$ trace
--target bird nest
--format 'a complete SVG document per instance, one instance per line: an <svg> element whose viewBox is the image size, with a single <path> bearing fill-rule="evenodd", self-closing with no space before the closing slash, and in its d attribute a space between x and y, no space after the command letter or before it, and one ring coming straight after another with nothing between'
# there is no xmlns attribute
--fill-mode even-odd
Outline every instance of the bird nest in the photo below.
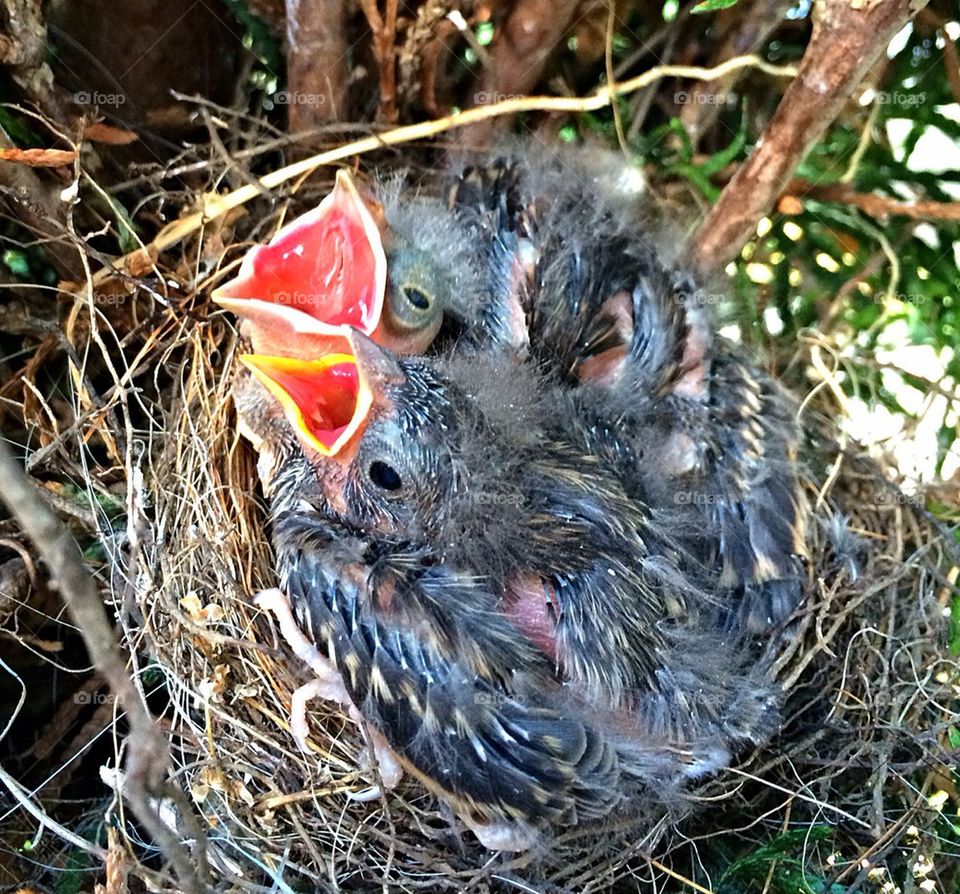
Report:
<svg viewBox="0 0 960 894"><path fill-rule="evenodd" d="M801 872L851 889L913 875L920 860L935 866L944 814L935 793L954 791L946 763L958 695L958 665L945 657L955 565L951 542L917 499L902 492L891 464L839 439L837 385L813 354L818 343L802 344L789 368L798 372L796 387L818 380L802 410L807 491L814 506L808 599L774 649L773 672L787 694L783 731L775 741L683 798L669 814L624 813L597 825L562 831L548 846L520 855L490 854L436 798L408 780L379 800L359 801L350 797L376 782L363 734L334 703L310 702L310 752L302 751L290 731L291 693L309 679L265 613L253 606L253 594L275 584L267 518L252 451L238 434L230 389L239 338L226 318L213 312L204 292L176 300L151 273L135 292L99 290L96 325L90 325L92 305L78 303L68 336L85 370L113 370L122 412L101 414L87 458L91 476L111 477L126 499L126 528L101 533L114 573L111 595L134 676L166 693L167 703L152 703L175 761L174 783L184 797L164 805L164 815L186 837L198 839L187 815L200 816L207 859L225 891L275 884L275 890L303 889L608 890L624 877L663 890L740 890ZM190 269L197 258L185 258L168 269Z"/></svg>
<svg viewBox="0 0 960 894"><path fill-rule="evenodd" d="M442 805L415 783L405 783L380 800L360 803L350 797L375 782L362 733L333 703L311 702L309 754L299 748L289 730L291 693L308 679L252 596L274 584L264 501L259 493L253 454L238 436L229 389L237 338L222 318L185 327L158 353L174 382L153 411L164 419L133 500L140 512L133 595L142 620L126 629L130 647L163 672L171 698L168 730L181 784L207 823L207 857L224 878L321 879L347 887L394 885L409 888L483 890L501 884L605 891L618 877L695 876L708 889L713 883L696 856L701 840L734 833L744 841L764 842L785 829L805 836L807 865L849 884L883 866L895 878L899 862L933 845L938 814L928 800L950 774L940 763L957 696L957 666L945 658L952 560L947 544L917 498L906 496L877 461L853 444L842 447L830 422L830 388L822 388L804 408L809 496L818 507L812 533L809 597L789 634L779 643L773 672L788 694L785 726L778 740L695 792L669 816L632 815L563 833L546 848L522 856L489 856Z"/></svg>

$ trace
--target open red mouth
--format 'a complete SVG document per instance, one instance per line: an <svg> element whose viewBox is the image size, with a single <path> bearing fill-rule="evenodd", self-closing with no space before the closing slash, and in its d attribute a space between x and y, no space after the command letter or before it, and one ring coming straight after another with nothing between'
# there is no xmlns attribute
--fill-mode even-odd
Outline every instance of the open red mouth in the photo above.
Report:
<svg viewBox="0 0 960 894"><path fill-rule="evenodd" d="M213 291L213 300L250 322L250 334L256 353L318 357L344 345L340 340L351 326L369 335L380 322L386 287L386 258L378 225L345 169L337 173L336 186L318 207L284 226L267 245L253 247L244 258L237 276Z"/></svg>
<svg viewBox="0 0 960 894"><path fill-rule="evenodd" d="M372 402L371 391L360 375L355 357L350 354L336 353L314 360L256 354L243 355L240 359L257 377L277 399L302 442L324 456L332 456L338 453L363 425L369 413Z"/></svg>

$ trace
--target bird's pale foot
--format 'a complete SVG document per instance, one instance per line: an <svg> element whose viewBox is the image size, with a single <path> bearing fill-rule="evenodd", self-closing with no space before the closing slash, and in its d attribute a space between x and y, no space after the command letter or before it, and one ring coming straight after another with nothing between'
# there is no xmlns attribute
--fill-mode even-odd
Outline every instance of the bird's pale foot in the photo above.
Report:
<svg viewBox="0 0 960 894"><path fill-rule="evenodd" d="M342 676L336 668L301 631L294 617L287 597L277 588L261 591L253 601L259 608L270 611L276 618L283 638L295 653L315 673L315 679L295 690L291 698L290 729L302 751L308 751L307 741L309 730L306 714L307 703L315 697L330 700L347 707L349 716L368 737L376 763L380 784L349 796L354 800L367 801L382 797L383 791L394 788L403 776L403 769L396 754L382 734L367 723L352 701L344 685Z"/></svg>
<svg viewBox="0 0 960 894"><path fill-rule="evenodd" d="M259 592L253 601L259 608L270 611L276 617L282 636L297 656L313 670L319 682L326 687L316 690L315 695L336 701L341 704L349 704L350 700L340 673L336 668L301 631L294 617L287 597L277 587Z"/></svg>
<svg viewBox="0 0 960 894"><path fill-rule="evenodd" d="M368 764L375 762L380 784L350 795L351 799L361 801L375 800L383 796L384 791L392 790L402 779L403 769L396 753L378 730L367 724L357 708L351 703L349 710L350 716L361 730L365 732L372 749L373 762L370 757L370 750L366 748L363 756Z"/></svg>
<svg viewBox="0 0 960 894"><path fill-rule="evenodd" d="M311 699L322 696L324 685L321 680L313 680L295 690L291 696L290 719L290 730L302 752L310 753L307 741L310 732L306 714L306 705Z"/></svg>
<svg viewBox="0 0 960 894"><path fill-rule="evenodd" d="M483 846L491 850L510 852L516 852L529 850L537 843L539 836L535 829L519 823L506 820L480 822L464 814L459 814L462 821L474 834Z"/></svg>

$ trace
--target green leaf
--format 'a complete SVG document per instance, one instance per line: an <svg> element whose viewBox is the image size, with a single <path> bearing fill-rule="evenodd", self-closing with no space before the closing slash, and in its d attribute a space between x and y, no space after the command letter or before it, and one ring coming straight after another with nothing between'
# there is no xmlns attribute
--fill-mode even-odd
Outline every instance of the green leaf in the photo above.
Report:
<svg viewBox="0 0 960 894"><path fill-rule="evenodd" d="M705 0L695 6L691 11L694 14L699 14L721 10L729 8L735 5L738 0Z"/></svg>
<svg viewBox="0 0 960 894"><path fill-rule="evenodd" d="M126 254L135 251L141 246L136 237L136 227L128 211L118 200L108 196L107 198L116 220L118 227L118 241L122 251Z"/></svg>
<svg viewBox="0 0 960 894"><path fill-rule="evenodd" d="M477 42L482 46L487 46L492 42L494 35L494 26L492 22L481 22L476 27L476 34Z"/></svg>
<svg viewBox="0 0 960 894"><path fill-rule="evenodd" d="M0 107L0 128L18 147L27 148L35 148L43 146L43 139L30 126L7 109Z"/></svg>
<svg viewBox="0 0 960 894"><path fill-rule="evenodd" d="M947 732L948 740L953 749L960 749L960 729L954 727L950 727Z"/></svg>
<svg viewBox="0 0 960 894"><path fill-rule="evenodd" d="M29 261L25 252L20 250L8 249L2 253L2 263L14 274L22 278L26 278L30 276L30 266Z"/></svg>

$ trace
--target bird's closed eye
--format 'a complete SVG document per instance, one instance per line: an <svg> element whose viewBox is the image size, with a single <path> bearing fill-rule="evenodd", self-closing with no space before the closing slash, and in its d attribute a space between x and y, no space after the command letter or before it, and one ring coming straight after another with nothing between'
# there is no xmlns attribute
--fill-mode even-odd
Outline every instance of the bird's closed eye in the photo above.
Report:
<svg viewBox="0 0 960 894"><path fill-rule="evenodd" d="M385 462L377 460L371 463L368 470L368 475L371 482L376 486L388 492L395 492L400 490L403 486L403 482L401 477L397 470Z"/></svg>

